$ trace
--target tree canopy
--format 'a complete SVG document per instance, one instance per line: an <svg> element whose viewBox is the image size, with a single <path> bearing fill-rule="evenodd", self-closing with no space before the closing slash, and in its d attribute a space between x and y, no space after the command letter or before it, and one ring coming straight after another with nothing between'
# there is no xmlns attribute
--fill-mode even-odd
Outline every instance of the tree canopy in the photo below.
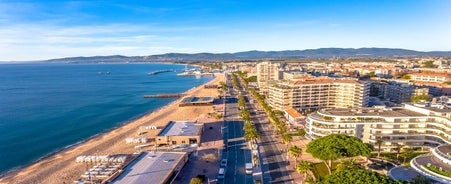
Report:
<svg viewBox="0 0 451 184"><path fill-rule="evenodd" d="M329 170L331 166L331 161L345 157L352 157L361 155L364 156L368 156L372 150L372 149L369 145L365 144L360 140L354 137L343 134L332 134L327 136L316 139L307 144L307 149L306 151L316 158L320 159L324 161L329 161Z"/></svg>
<svg viewBox="0 0 451 184"><path fill-rule="evenodd" d="M350 170L345 170L338 172L336 172L330 175L327 175L321 183L328 184L340 184L344 183L363 184L402 184L402 182L400 181L396 181L392 179L387 176L382 175L375 172L370 171L363 169L348 169Z"/></svg>
<svg viewBox="0 0 451 184"><path fill-rule="evenodd" d="M247 78L247 81L250 82L257 82L257 76L251 76Z"/></svg>
<svg viewBox="0 0 451 184"><path fill-rule="evenodd" d="M416 95L411 97L411 101L414 102L426 101L430 100L430 97L427 95Z"/></svg>
<svg viewBox="0 0 451 184"><path fill-rule="evenodd" d="M433 61L427 61L423 63L423 67L426 68L436 68L439 66L434 64L433 65Z"/></svg>
<svg viewBox="0 0 451 184"><path fill-rule="evenodd" d="M324 160L334 160L339 158L348 157L358 156L360 155L364 156L368 156L372 150L370 146L364 143L360 140L354 137L343 134L333 134L327 136L316 139L310 142L307 146L307 152L312 154L316 158Z"/></svg>

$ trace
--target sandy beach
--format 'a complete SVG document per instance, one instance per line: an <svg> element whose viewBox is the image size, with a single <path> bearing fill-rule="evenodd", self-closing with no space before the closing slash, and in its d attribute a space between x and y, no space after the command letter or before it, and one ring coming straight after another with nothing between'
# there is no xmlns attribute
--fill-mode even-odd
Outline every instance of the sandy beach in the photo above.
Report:
<svg viewBox="0 0 451 184"><path fill-rule="evenodd" d="M139 151L133 147L137 144L126 144L124 140L128 137L137 137L139 127L152 125L161 127L166 125L170 120L197 120L201 123L213 109L211 106L194 106L178 107L179 102L183 99L179 99L174 102L156 111L150 113L110 131L95 137L85 142L71 148L67 149L21 169L9 173L0 179L0 183L15 183L19 184L44 183L72 183L80 178L80 175L86 171L86 165L82 163L75 163L75 157L82 155L97 155L130 154ZM189 96L218 96L218 89L206 89L202 85L184 92ZM225 79L223 75L219 74L212 80L205 84L217 84ZM147 138L151 138L157 134L159 130L153 130L146 134Z"/></svg>

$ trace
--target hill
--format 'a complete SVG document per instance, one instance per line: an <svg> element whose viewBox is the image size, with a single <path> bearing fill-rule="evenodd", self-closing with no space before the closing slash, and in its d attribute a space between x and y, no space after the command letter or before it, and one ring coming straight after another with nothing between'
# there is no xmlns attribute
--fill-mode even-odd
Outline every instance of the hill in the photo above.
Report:
<svg viewBox="0 0 451 184"><path fill-rule="evenodd" d="M245 60L268 59L278 59L311 58L322 58L345 57L407 57L430 56L436 56L451 57L451 51L436 51L426 52L403 49L381 48L361 48L357 49L349 48L321 48L319 49L296 50L274 51L251 51L231 53L197 53L193 54L179 53L170 53L157 55L143 56L119 56L121 55L107 56L79 57L61 58L48 60L45 62L57 62L80 63L116 62L166 62L173 61L171 62L184 61L202 61L225 60Z"/></svg>

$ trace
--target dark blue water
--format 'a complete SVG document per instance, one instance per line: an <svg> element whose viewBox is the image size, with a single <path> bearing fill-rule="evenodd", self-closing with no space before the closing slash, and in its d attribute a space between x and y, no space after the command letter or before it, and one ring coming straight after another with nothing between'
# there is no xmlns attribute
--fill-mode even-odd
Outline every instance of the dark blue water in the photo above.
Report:
<svg viewBox="0 0 451 184"><path fill-rule="evenodd" d="M183 69L185 65L155 64L0 64L0 174L15 167L25 165L46 155L105 131L151 111L155 110L173 101L175 99L143 99L144 95L163 93L180 93L211 80L213 77L176 76L175 72L162 73L155 75L147 75L148 72L169 69Z"/></svg>

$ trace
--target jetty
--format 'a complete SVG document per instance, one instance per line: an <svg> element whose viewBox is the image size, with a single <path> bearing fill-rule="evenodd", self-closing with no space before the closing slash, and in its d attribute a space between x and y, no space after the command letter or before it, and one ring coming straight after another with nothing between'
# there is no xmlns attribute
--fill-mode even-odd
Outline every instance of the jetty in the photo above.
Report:
<svg viewBox="0 0 451 184"><path fill-rule="evenodd" d="M177 72L177 70L171 69L169 70L161 70L147 73L149 74L147 75L154 75L162 73L171 72Z"/></svg>
<svg viewBox="0 0 451 184"><path fill-rule="evenodd" d="M144 98L178 98L184 96L184 94L158 94L154 95L145 95Z"/></svg>

